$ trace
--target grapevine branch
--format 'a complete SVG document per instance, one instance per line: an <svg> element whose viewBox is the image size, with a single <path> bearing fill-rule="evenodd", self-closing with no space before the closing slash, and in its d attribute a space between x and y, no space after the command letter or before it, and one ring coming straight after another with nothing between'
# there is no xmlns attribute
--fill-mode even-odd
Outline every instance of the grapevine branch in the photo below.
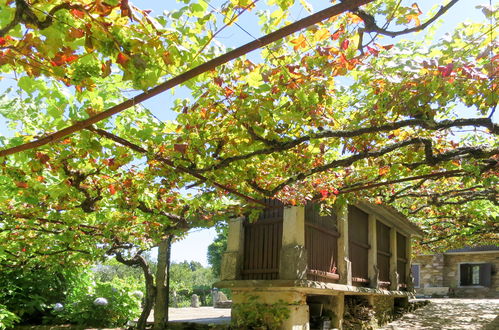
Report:
<svg viewBox="0 0 499 330"><path fill-rule="evenodd" d="M447 129L455 127L471 126L476 127L482 126L488 128L492 134L499 135L499 125L495 124L490 118L462 118L464 119L444 120L437 122L420 119L412 119L404 120L378 126L364 127L357 129L346 130L324 131L310 135L306 135L296 139L286 141L270 140L258 135L248 125L246 128L251 138L256 141L264 143L268 148L261 149L250 153L224 158L223 158L216 164L200 169L195 170L200 173L216 170L226 167L232 163L237 161L250 159L259 155L267 155L273 153L291 149L301 144L314 139L337 138L352 138L366 134L375 133L387 132L406 127L419 127L430 130L436 130Z"/></svg>
<svg viewBox="0 0 499 330"><path fill-rule="evenodd" d="M210 182L215 186L226 191L238 196L250 202L266 206L266 204L249 196L243 194L239 192L234 189L227 186L214 181L190 169L180 165L176 165L174 162L169 159L156 155L154 159L161 162L174 169L191 175L200 180L204 182L206 181ZM150 154L147 150L129 141L104 130L91 127L90 126L89 130L97 134L107 138L131 149L142 154Z"/></svg>
<svg viewBox="0 0 499 330"><path fill-rule="evenodd" d="M59 11L64 9L65 10L75 9L84 10L83 6L78 5L67 2L62 3L53 7L46 16L43 20L40 20L30 7L30 5L24 0L16 0L16 9L15 14L13 20L0 30L0 37L4 37L11 30L16 26L21 23L34 26L41 30L48 28L53 22L54 15Z"/></svg>
<svg viewBox="0 0 499 330"><path fill-rule="evenodd" d="M0 157L6 156L23 151L33 149L56 141L64 137L84 129L94 124L110 117L187 81L239 57L290 35L307 27L318 23L326 19L337 15L374 1L375 0L350 0L347 2L337 4L284 27L215 58L166 81L149 90L82 121L79 121L72 125L34 141L10 148L0 150Z"/></svg>

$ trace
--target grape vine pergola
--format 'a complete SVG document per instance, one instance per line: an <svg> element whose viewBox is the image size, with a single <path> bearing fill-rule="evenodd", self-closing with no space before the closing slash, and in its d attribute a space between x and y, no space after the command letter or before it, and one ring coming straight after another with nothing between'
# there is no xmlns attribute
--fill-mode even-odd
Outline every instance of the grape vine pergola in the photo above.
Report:
<svg viewBox="0 0 499 330"><path fill-rule="evenodd" d="M271 12L261 14L261 29L266 35L227 53L215 42L220 31L236 24L241 15L269 5L249 0L229 1L217 10L204 1L194 2L157 18L123 0L79 1L3 1L4 14L0 19L0 64L4 73L15 80L17 91L3 96L0 111L18 135L0 139L0 231L2 267L30 266L34 263L65 265L90 262L107 253L130 265L143 267L148 285L147 308L166 300L165 263L155 282L140 252L157 244L167 254L166 243L193 227L210 225L227 217L257 212L262 207L261 198L277 198L289 205L302 205L310 201L321 201L326 207L358 199L390 204L416 221L428 234L420 247L439 248L498 241L498 131L494 116L498 100L496 9L485 6L483 22L461 24L445 38L426 37L419 41L402 39L404 35L426 30L458 2L454 0L425 15L415 2L347 0L288 25L294 0L272 1ZM191 100L177 100L173 110L178 113L176 122L162 122L139 103L181 84L191 91ZM144 91L129 99L123 92L131 88ZM245 54L260 49L260 60L250 60ZM160 328L167 318L158 311L155 327ZM392 45L380 36L398 37ZM146 326L143 313L138 327Z"/></svg>

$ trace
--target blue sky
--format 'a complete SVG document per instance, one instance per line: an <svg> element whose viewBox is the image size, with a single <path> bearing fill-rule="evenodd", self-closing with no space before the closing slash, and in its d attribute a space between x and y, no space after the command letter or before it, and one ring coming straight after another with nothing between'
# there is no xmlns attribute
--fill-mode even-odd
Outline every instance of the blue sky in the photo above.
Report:
<svg viewBox="0 0 499 330"><path fill-rule="evenodd" d="M216 234L214 229L194 229L186 238L173 244L172 251L172 261L195 260L207 265L206 255L207 247L213 240ZM436 37L440 36L444 33L453 29L458 23L468 19L476 21L485 19L476 6L482 4L488 5L490 1L476 0L462 0L444 15L444 22ZM162 120L171 120L175 119L175 113L170 110L174 100L179 97L183 98L190 97L185 89L177 88L174 94L167 92L153 98L143 104ZM233 25L226 29L216 37L219 41L229 47L235 48L253 40L253 38L248 35L237 26ZM142 9L153 9L152 16L159 15L165 10L171 11L184 4L179 4L171 0L134 0L133 4ZM253 10L242 15L239 24L255 37L262 36L257 27L259 19ZM421 0L417 2L422 10L426 11L438 1ZM330 5L329 1L321 1L315 0L310 2L317 11ZM0 116L0 135L13 135L6 128L4 119ZM292 13L295 21L308 15L304 9L298 9ZM217 0L211 0L209 4L218 9L223 1ZM0 91L4 90L9 84L9 80L3 80L0 84ZM258 52L250 56L258 57Z"/></svg>

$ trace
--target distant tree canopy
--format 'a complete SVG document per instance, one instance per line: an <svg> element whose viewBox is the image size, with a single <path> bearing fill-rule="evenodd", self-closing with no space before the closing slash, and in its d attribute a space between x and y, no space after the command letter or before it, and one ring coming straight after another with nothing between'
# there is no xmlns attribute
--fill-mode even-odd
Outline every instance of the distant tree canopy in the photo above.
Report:
<svg viewBox="0 0 499 330"><path fill-rule="evenodd" d="M218 224L216 228L217 234L213 242L208 246L207 255L207 259L212 268L213 273L215 277L219 278L221 273L221 269L222 255L226 251L227 247L228 228L227 223L223 222Z"/></svg>

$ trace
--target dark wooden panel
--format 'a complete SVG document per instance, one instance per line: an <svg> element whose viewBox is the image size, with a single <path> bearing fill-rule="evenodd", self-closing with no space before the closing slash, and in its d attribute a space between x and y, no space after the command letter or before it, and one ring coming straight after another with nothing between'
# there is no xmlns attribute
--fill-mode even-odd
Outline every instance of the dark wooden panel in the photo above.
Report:
<svg viewBox="0 0 499 330"><path fill-rule="evenodd" d="M376 231L377 249L377 264L379 271L379 280L383 282L390 282L390 259L391 255L390 244L390 228L379 221L376 221Z"/></svg>
<svg viewBox="0 0 499 330"><path fill-rule="evenodd" d="M377 253L377 264L379 271L379 279L380 281L389 282L390 280L390 257L382 254Z"/></svg>
<svg viewBox="0 0 499 330"><path fill-rule="evenodd" d="M265 201L270 207L262 212L257 221L253 223L244 222L244 247L242 267L242 279L278 279L279 259L282 241L283 211L282 203L275 200L267 199Z"/></svg>
<svg viewBox="0 0 499 330"><path fill-rule="evenodd" d="M308 279L311 280L327 282L335 282L339 277L337 267L337 240L338 234L337 232L322 228L315 224L306 223L305 232L305 245L307 252L308 267L309 271L308 275Z"/></svg>
<svg viewBox="0 0 499 330"><path fill-rule="evenodd" d="M368 252L369 248L368 239L368 214L354 206L348 206L348 222L349 244L349 256L351 263L353 281L363 284L368 280Z"/></svg>
<svg viewBox="0 0 499 330"><path fill-rule="evenodd" d="M378 251L387 252L385 253L390 253L390 228L379 221L376 222L377 238L377 247Z"/></svg>
<svg viewBox="0 0 499 330"><path fill-rule="evenodd" d="M311 203L306 205L305 210L305 223L313 224L319 227L331 230L332 231L337 231L337 222L335 213L327 214L322 214L321 216L320 209L321 208L320 204L313 204Z"/></svg>
<svg viewBox="0 0 499 330"><path fill-rule="evenodd" d="M406 259L407 255L406 252L406 248L407 238L403 235L399 233L397 233L397 272L399 275L399 284L407 284L407 277L406 268L408 260Z"/></svg>

